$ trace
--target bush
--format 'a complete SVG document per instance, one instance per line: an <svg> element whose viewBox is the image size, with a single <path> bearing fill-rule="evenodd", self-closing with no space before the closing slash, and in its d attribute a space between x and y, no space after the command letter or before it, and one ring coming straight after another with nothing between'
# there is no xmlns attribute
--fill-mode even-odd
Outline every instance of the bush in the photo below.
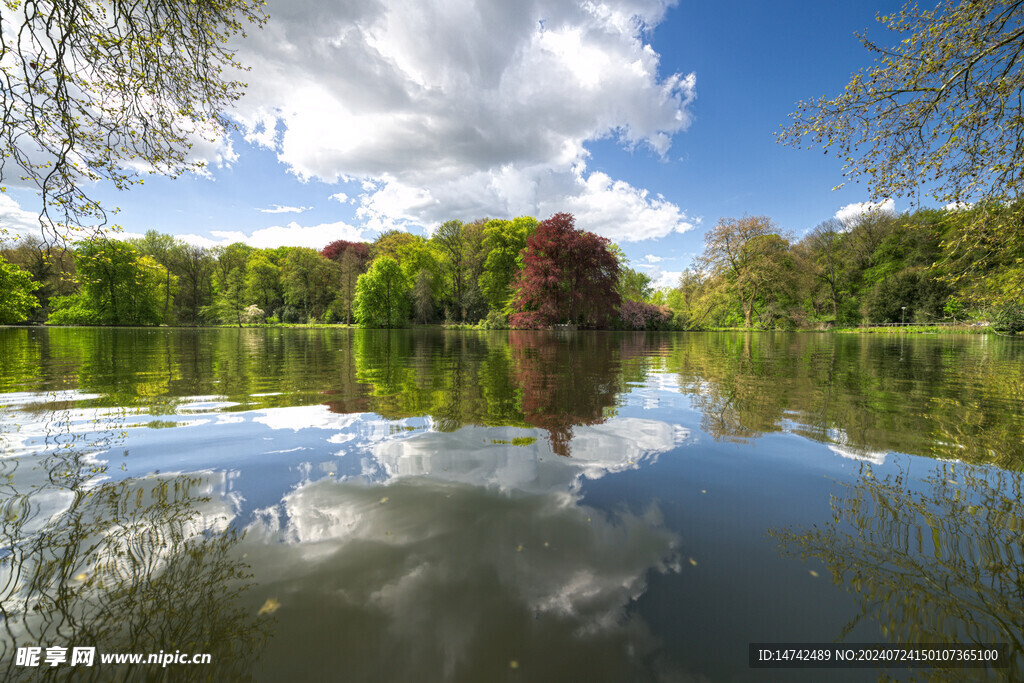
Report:
<svg viewBox="0 0 1024 683"><path fill-rule="evenodd" d="M255 304L253 304L244 309L241 315L242 322L250 324L255 324L263 322L265 315L264 311Z"/></svg>
<svg viewBox="0 0 1024 683"><path fill-rule="evenodd" d="M670 328L672 318L672 310L665 306L659 306L639 301L627 300L622 302L619 309L619 317L625 329L646 330L661 330Z"/></svg>
<svg viewBox="0 0 1024 683"><path fill-rule="evenodd" d="M86 304L81 294L53 297L50 301L51 312L46 324L61 325L96 325L102 322L94 309Z"/></svg>
<svg viewBox="0 0 1024 683"><path fill-rule="evenodd" d="M496 330L501 329L509 329L509 321L507 316L503 312L492 310L487 315L485 319L479 324L482 329Z"/></svg>
<svg viewBox="0 0 1024 683"><path fill-rule="evenodd" d="M294 307L290 305L287 305L279 310L279 316L282 323L289 324L296 324L300 322L301 317L299 311Z"/></svg>
<svg viewBox="0 0 1024 683"><path fill-rule="evenodd" d="M1024 331L1024 304L1017 302L1011 302L997 307L993 310L992 321L992 326L995 331L1014 334Z"/></svg>

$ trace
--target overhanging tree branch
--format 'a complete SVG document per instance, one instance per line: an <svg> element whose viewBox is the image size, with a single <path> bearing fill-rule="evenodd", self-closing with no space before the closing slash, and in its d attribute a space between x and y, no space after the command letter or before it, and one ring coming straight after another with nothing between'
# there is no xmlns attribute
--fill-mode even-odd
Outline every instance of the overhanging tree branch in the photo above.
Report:
<svg viewBox="0 0 1024 683"><path fill-rule="evenodd" d="M45 235L66 239L71 232L104 225L108 217L103 207L86 193L89 184L107 180L120 190L141 181L141 173L173 175L202 168L203 162L190 157L191 140L198 136L213 140L230 124L223 112L240 97L245 84L225 75L243 68L227 44L232 37L245 35L246 25L262 26L266 19L263 0L4 0L0 22L0 88L3 92L2 129L0 136L0 185L16 184L35 188L40 196L40 219Z"/></svg>

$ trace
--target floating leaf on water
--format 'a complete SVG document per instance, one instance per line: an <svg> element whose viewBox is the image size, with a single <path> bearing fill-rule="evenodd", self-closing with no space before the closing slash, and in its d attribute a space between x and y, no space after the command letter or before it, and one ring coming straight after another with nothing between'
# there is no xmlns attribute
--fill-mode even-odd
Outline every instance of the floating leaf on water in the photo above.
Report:
<svg viewBox="0 0 1024 683"><path fill-rule="evenodd" d="M386 503L389 500L388 497L382 497L379 502L382 504Z"/></svg>
<svg viewBox="0 0 1024 683"><path fill-rule="evenodd" d="M809 573L812 577L817 578L818 578L819 574L814 570L809 570Z"/></svg>
<svg viewBox="0 0 1024 683"><path fill-rule="evenodd" d="M523 549L523 545L521 544L516 547L517 552L521 552Z"/></svg>
<svg viewBox="0 0 1024 683"><path fill-rule="evenodd" d="M88 574L85 572L81 572L73 577L73 580L80 582L85 582L88 578Z"/></svg>
<svg viewBox="0 0 1024 683"><path fill-rule="evenodd" d="M702 494L706 494L708 492L704 489L702 489L701 492Z"/></svg>
<svg viewBox="0 0 1024 683"><path fill-rule="evenodd" d="M697 561L691 557L689 559L689 563L693 566L697 566Z"/></svg>
<svg viewBox="0 0 1024 683"><path fill-rule="evenodd" d="M519 665L518 661L516 660L511 660L509 663L509 668L512 669L518 669Z"/></svg>

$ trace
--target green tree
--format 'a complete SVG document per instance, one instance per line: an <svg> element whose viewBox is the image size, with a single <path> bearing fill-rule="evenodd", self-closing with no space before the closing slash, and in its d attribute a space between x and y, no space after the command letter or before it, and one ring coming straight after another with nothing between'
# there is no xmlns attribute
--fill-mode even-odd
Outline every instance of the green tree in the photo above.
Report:
<svg viewBox="0 0 1024 683"><path fill-rule="evenodd" d="M416 239L402 246L397 250L398 260L409 287L413 289L420 278L420 272L425 272L430 285L431 304L442 299L445 293L444 284L444 268L442 262L442 257L436 245L432 241L416 236Z"/></svg>
<svg viewBox="0 0 1024 683"><path fill-rule="evenodd" d="M111 240L84 241L76 245L75 260L81 291L75 295L54 299L54 310L48 321L55 324L78 324L151 325L161 323L162 299L161 288L166 278L164 268L151 257L141 256L135 248L126 242Z"/></svg>
<svg viewBox="0 0 1024 683"><path fill-rule="evenodd" d="M16 177L35 185L41 196L41 221L45 227L60 233L69 228L104 222L105 215L99 203L85 194L86 185L107 179L120 189L138 180L138 168L173 176L202 165L187 156L193 135L216 136L229 123L221 112L241 95L242 82L227 78L239 65L228 42L250 24L261 26L266 17L261 0L207 0L203 2L136 3L125 0L67 0L42 4L29 0L9 0L5 5L0 46L0 84L3 100L0 140L0 181Z"/></svg>
<svg viewBox="0 0 1024 683"><path fill-rule="evenodd" d="M462 231L463 223L457 220L450 220L438 227L431 239L443 257L443 264L450 287L450 300L453 308L461 321L465 318L466 291L465 282L466 251Z"/></svg>
<svg viewBox="0 0 1024 683"><path fill-rule="evenodd" d="M383 256L374 260L368 271L358 278L355 302L355 312L358 323L364 327L381 327L390 328L406 326L409 318L409 297L407 281L397 262L389 256Z"/></svg>
<svg viewBox="0 0 1024 683"><path fill-rule="evenodd" d="M176 242L170 253L170 260L179 279L179 288L175 301L178 319L194 326L204 321L203 312L211 301L213 289L212 281L215 263L208 249L190 244Z"/></svg>
<svg viewBox="0 0 1024 683"><path fill-rule="evenodd" d="M669 290L665 296L665 304L672 309L676 325L688 329L699 329L703 327L721 299L721 286L715 287L711 279L699 270L688 268L681 274L676 288Z"/></svg>
<svg viewBox="0 0 1024 683"><path fill-rule="evenodd" d="M280 279L280 268L271 261L263 250L257 250L249 262L245 280L247 298L252 301L262 310L266 312L275 310L282 302Z"/></svg>
<svg viewBox="0 0 1024 683"><path fill-rule="evenodd" d="M26 320L31 311L39 306L39 302L32 293L41 286L37 283L32 281L28 273L17 266L9 263L0 255L0 324L8 324L21 322Z"/></svg>
<svg viewBox="0 0 1024 683"><path fill-rule="evenodd" d="M348 250L341 257L339 265L339 282L338 295L336 299L337 305L341 310L345 318L346 324L351 324L354 311L354 305L358 278L364 271L365 266L359 255L352 250Z"/></svg>
<svg viewBox="0 0 1024 683"><path fill-rule="evenodd" d="M653 293L652 280L650 276L645 273L634 270L620 263L619 280L617 288L621 297L625 301L648 301Z"/></svg>
<svg viewBox="0 0 1024 683"><path fill-rule="evenodd" d="M432 319L434 310L433 286L435 277L431 272L425 269L421 269L417 274L414 283L412 294L414 311L416 320L421 323L427 323Z"/></svg>
<svg viewBox="0 0 1024 683"><path fill-rule="evenodd" d="M172 322L172 304L177 279L172 272L172 254L176 241L171 235L160 233L154 230L148 230L143 238L128 241L142 254L151 257L164 267L165 275L165 280L162 287L163 303L162 319L166 323Z"/></svg>
<svg viewBox="0 0 1024 683"><path fill-rule="evenodd" d="M729 284L730 292L742 305L745 327L751 327L758 299L770 274L766 271L774 267L770 260L762 257L756 246L761 238L774 234L776 229L774 224L767 216L745 216L741 219L721 218L717 225L705 234L705 249L698 262L701 266L717 276L723 277Z"/></svg>
<svg viewBox="0 0 1024 683"><path fill-rule="evenodd" d="M843 225L836 219L831 219L818 225L804 241L809 251L810 261L813 265L815 276L826 291L834 319L838 318L841 289L847 265L846 255L843 246Z"/></svg>
<svg viewBox="0 0 1024 683"><path fill-rule="evenodd" d="M1024 58L1024 4L1013 0L945 0L933 9L922 9L912 0L895 13L877 18L890 33L892 41L875 42L862 36L863 45L876 56L875 65L853 75L842 94L799 103L791 125L778 139L798 146L809 142L835 151L843 161L847 179L866 179L872 199L902 196L916 198L925 179L929 182L932 196L942 205L980 203L969 224L960 219L947 237L946 264L956 264L945 275L952 283L968 282L994 262L1005 261L1008 251L1021 252L1021 204L1008 213L1005 205L1018 199L1024 189ZM1010 293L999 296L1001 300L1020 298L1024 285L1019 279Z"/></svg>
<svg viewBox="0 0 1024 683"><path fill-rule="evenodd" d="M285 295L285 303L302 310L303 323L307 320L311 314L315 317L316 311L318 275L317 270L320 261L326 261L316 250L303 247L296 247L289 250L281 269L281 282Z"/></svg>
<svg viewBox="0 0 1024 683"><path fill-rule="evenodd" d="M214 271L214 293L213 302L210 308L210 316L223 322L242 325L244 311L250 303L246 281L249 260L254 249L243 243L235 243L216 250L216 265Z"/></svg>
<svg viewBox="0 0 1024 683"><path fill-rule="evenodd" d="M462 314L464 320L477 321L486 315L488 307L486 298L480 286L480 279L483 274L488 253L485 228L487 221L483 219L462 225L461 236L464 247Z"/></svg>
<svg viewBox="0 0 1024 683"><path fill-rule="evenodd" d="M401 248L410 244L417 240L417 236L402 230L389 230L381 233L375 241L370 246L371 261L383 256L390 256L401 264L401 258L399 252Z"/></svg>
<svg viewBox="0 0 1024 683"><path fill-rule="evenodd" d="M51 298L74 293L77 289L73 281L74 275L74 261L72 251L63 245L47 243L32 234L20 237L9 246L5 246L0 252L8 262L21 268L29 274L32 280L40 285L33 293L40 306L29 316L34 320L45 320Z"/></svg>
<svg viewBox="0 0 1024 683"><path fill-rule="evenodd" d="M522 266L521 253L525 247L528 238L536 228L538 223L533 217L516 217L512 221L493 219L487 222L484 229L484 246L487 253L482 274L479 279L479 285L492 309L502 311L508 310L512 294L512 282Z"/></svg>

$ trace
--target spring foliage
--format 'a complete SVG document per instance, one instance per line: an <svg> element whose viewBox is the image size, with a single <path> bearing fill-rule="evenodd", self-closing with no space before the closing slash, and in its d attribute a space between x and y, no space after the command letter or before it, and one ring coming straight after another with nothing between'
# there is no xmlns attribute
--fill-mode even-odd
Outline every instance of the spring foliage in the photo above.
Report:
<svg viewBox="0 0 1024 683"><path fill-rule="evenodd" d="M142 3L125 0L6 0L0 37L0 89L3 93L2 128L0 135L0 181L27 183L40 191L42 226L58 234L107 220L102 206L86 194L86 186L102 179L120 189L139 181L138 169L174 176L203 164L189 156L190 142L196 136L215 139L228 123L222 111L241 96L243 84L227 76L241 67L227 43L250 25L261 26L266 18L262 0L220 0L152 2Z"/></svg>
<svg viewBox="0 0 1024 683"><path fill-rule="evenodd" d="M516 277L513 305L517 312L510 318L513 327L536 328L565 323L594 327L606 327L614 316L621 299L616 289L620 265L609 247L609 240L576 228L572 214L560 213L540 223L528 239L523 254L523 267Z"/></svg>

